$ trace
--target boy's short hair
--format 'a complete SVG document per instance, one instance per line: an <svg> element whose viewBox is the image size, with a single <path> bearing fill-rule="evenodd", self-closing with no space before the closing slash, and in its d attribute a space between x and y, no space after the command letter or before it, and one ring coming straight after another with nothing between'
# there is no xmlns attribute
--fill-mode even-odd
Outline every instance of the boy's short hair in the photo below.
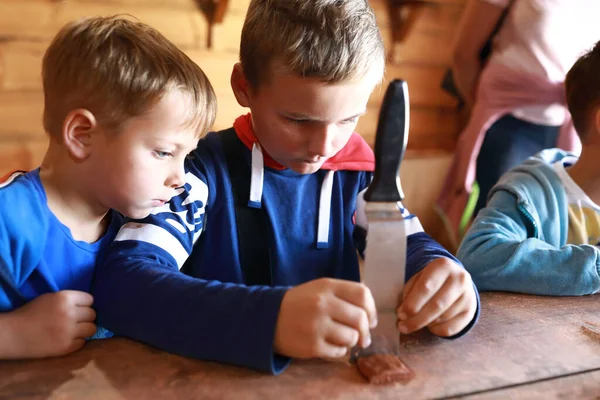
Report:
<svg viewBox="0 0 600 400"><path fill-rule="evenodd" d="M568 72L565 80L566 96L567 106L572 118L573 124L581 139L583 141L586 135L591 128L590 125L594 114L600 103L600 40L591 50L578 59Z"/></svg>
<svg viewBox="0 0 600 400"><path fill-rule="evenodd" d="M385 52L382 38L376 22L375 16L367 0L251 0L242 31L240 49L240 59L245 75L252 87L256 89L261 84L267 82L274 65L299 76L317 78L327 83L340 83L363 77L379 63L382 76L385 63Z"/></svg>
<svg viewBox="0 0 600 400"><path fill-rule="evenodd" d="M143 23L118 16L88 18L69 23L58 32L44 55L42 70L44 97L44 114L43 121L45 130L54 137L59 137L63 122L69 112L78 108L89 109L102 126L117 130L128 119L143 114L171 89L179 89L191 97L189 125L198 130L199 136L204 135L213 124L216 113L216 99L212 86L200 67L155 29Z"/></svg>

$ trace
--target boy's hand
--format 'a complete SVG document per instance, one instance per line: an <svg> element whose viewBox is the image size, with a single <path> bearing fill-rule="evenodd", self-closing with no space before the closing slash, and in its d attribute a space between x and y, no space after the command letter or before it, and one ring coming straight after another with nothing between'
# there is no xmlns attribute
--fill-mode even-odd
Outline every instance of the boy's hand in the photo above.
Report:
<svg viewBox="0 0 600 400"><path fill-rule="evenodd" d="M336 358L344 356L350 348L359 343L364 347L370 345L370 328L375 327L377 317L374 300L369 289L361 283L334 279L322 278L292 288L283 297L276 326L274 348L276 353L295 358L311 358L315 357Z"/></svg>
<svg viewBox="0 0 600 400"><path fill-rule="evenodd" d="M92 308L93 298L90 294L83 292L66 290L58 292L41 295L25 305L9 313L3 314L2 327L7 329L11 333L7 338L9 343L1 345L0 358L38 358L63 355L73 352L83 347L86 338L92 336L96 330L95 320L96 314Z"/></svg>
<svg viewBox="0 0 600 400"><path fill-rule="evenodd" d="M441 336L452 336L464 329L473 318L476 312L477 304L475 290L469 273L454 262L447 258L438 258L429 263L424 269L412 277L405 286L403 292L403 300L397 311L399 320L398 328L401 333L410 333L427 326L432 333Z"/></svg>

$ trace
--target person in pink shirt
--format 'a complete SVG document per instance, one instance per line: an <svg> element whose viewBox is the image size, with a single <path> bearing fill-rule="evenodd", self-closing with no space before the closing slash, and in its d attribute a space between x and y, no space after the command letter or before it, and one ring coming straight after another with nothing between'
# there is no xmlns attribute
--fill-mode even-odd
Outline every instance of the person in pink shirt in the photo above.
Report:
<svg viewBox="0 0 600 400"><path fill-rule="evenodd" d="M465 210L475 180L481 191L474 209L474 214L486 205L487 195L502 174L543 149L557 147L579 153L580 143L572 127L564 99L564 77L574 62L600 38L600 27L595 19L600 7L598 0L469 0L457 35L452 67L456 85L471 112L470 119L459 138L453 162L435 207L445 223L449 234L456 246L462 235ZM480 62L479 53L506 11L506 16L493 40L492 52L485 66Z"/></svg>

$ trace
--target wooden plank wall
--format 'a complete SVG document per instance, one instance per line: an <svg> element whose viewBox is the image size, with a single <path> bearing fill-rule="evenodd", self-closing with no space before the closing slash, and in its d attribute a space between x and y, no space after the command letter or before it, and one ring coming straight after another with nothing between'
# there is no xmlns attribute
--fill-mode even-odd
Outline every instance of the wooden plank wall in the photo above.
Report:
<svg viewBox="0 0 600 400"><path fill-rule="evenodd" d="M43 102L40 77L42 56L52 37L65 22L84 16L130 14L154 26L185 51L204 69L215 88L219 101L219 113L214 128L219 129L230 126L234 118L244 112L232 95L229 83L229 74L238 57L239 36L249 0L231 0L223 23L215 27L213 49L206 50L207 23L191 0L0 0L0 176L10 169L30 169L39 165L47 144L47 139L41 124ZM391 26L393 18L385 0L371 0L390 55L386 73L386 80L401 78L408 80L411 103L411 123L408 159L415 159L414 168L403 165L402 174L406 193L414 193L411 198L418 199L417 211L424 206L423 198L432 199L439 189L441 173L431 175L429 167L444 170L449 152L453 149L459 128L459 121L454 100L439 89L439 82L449 62L452 37L465 0L428 0L427 5L419 7L417 19L407 37L400 43L393 43ZM385 83L370 99L368 113L361 119L357 130L372 144L374 137L379 108L385 88ZM430 206L426 207L421 218L427 227L430 219ZM428 169L428 183L424 187L420 172L424 166Z"/></svg>
<svg viewBox="0 0 600 400"><path fill-rule="evenodd" d="M392 40L392 23L398 23L396 14L392 16L385 0L371 0L381 29L389 56L386 68L386 82L396 78L402 78L408 82L411 107L411 118L409 148L414 156L424 156L441 152L452 152L459 129L460 122L456 100L440 89L440 82L450 62L453 36L463 8L463 0L429 0L417 8L406 8L396 11L401 14L416 13L415 21L402 41L398 43ZM358 131L369 140L374 135L378 113L385 87L385 81L381 90L375 92L370 100L369 111L359 122Z"/></svg>
<svg viewBox="0 0 600 400"><path fill-rule="evenodd" d="M203 16L197 9L193 0L70 0L64 1L42 0L0 0L0 171L15 169L29 169L39 165L48 141L41 125L43 106L41 82L41 61L45 50L55 33L68 21L82 17L98 15L129 14L157 28L201 65L211 80L219 97L221 111L216 125L216 129L228 126L233 117L244 111L234 103L229 84L229 72L237 57L238 37L248 0L233 1L226 23L218 27L213 51L207 52L206 47L207 25Z"/></svg>

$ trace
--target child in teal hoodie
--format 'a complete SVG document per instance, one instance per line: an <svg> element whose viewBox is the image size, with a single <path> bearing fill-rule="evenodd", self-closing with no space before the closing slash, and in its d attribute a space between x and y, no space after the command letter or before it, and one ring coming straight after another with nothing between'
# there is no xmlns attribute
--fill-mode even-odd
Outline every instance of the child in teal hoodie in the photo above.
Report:
<svg viewBox="0 0 600 400"><path fill-rule="evenodd" d="M507 173L490 192L487 207L480 212L467 233L458 251L458 257L471 274L479 290L495 290L547 295L583 295L600 292L600 73L600 41L593 49L577 61L567 75L565 83L568 108L572 116L573 124L581 139L583 149L580 157L555 149L543 151Z"/></svg>

